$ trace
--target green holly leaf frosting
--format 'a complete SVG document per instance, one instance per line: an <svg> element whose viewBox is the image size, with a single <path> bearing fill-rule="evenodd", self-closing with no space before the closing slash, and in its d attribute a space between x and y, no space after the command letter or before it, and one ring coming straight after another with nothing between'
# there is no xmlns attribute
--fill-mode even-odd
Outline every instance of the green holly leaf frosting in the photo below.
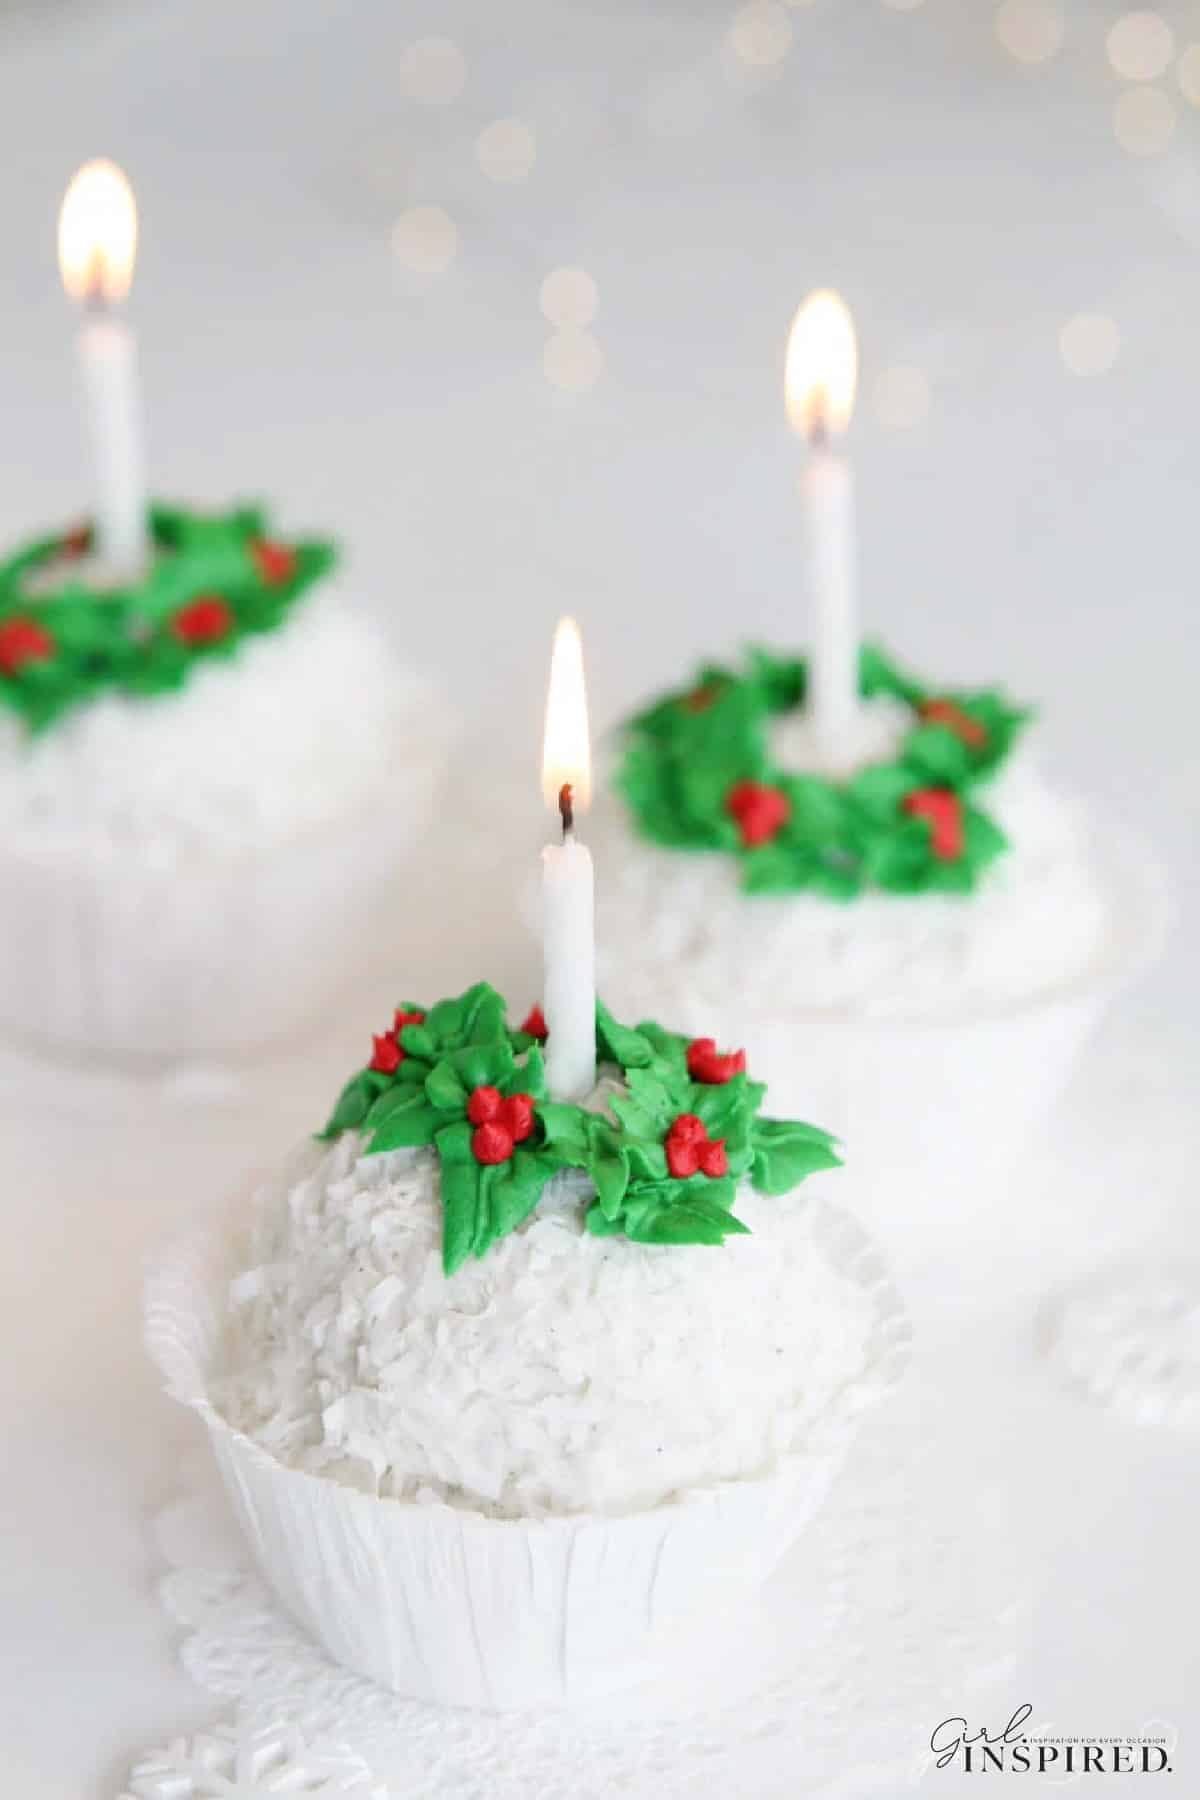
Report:
<svg viewBox="0 0 1200 1800"><path fill-rule="evenodd" d="M864 697L887 696L909 709L913 720L894 761L866 769L847 781L783 770L772 760L769 729L772 719L804 704L808 677L804 660L761 649L750 650L743 669L707 664L689 686L659 699L627 722L615 783L641 836L667 849L721 851L735 857L746 892L775 895L808 892L845 902L871 889L897 895L971 893L1007 842L986 810L980 790L1007 758L1030 714L996 690L948 690L927 686L899 668L876 646L864 646L860 656L860 687Z"/></svg>
<svg viewBox="0 0 1200 1800"><path fill-rule="evenodd" d="M205 662L233 657L248 638L277 630L310 588L334 566L335 548L327 540L284 541L272 534L264 510L246 505L218 515L203 515L179 507L153 505L147 522L156 553L141 580L98 590L85 584L80 572L92 541L90 528L40 538L0 563L0 703L18 715L33 734L50 728L76 707L106 692L151 696L182 687Z"/></svg>
<svg viewBox="0 0 1200 1800"><path fill-rule="evenodd" d="M750 1145L754 1186L761 1192L773 1195L786 1193L811 1174L838 1166L840 1161L829 1134L817 1127L800 1122L758 1118L750 1130Z"/></svg>
<svg viewBox="0 0 1200 1800"><path fill-rule="evenodd" d="M397 1009L391 1030L376 1038L372 1062L348 1080L320 1137L328 1139L354 1129L366 1154L429 1148L438 1158L443 1219L443 1266L448 1276L519 1226L536 1207L552 1177L570 1168L587 1176L586 1225L589 1232L650 1244L718 1244L748 1228L733 1212L739 1182L746 1180L765 1194L784 1194L812 1173L840 1163L832 1137L817 1126L761 1116L765 1087L747 1077L743 1052L719 1052L712 1040L689 1040L650 1021L628 1027L598 1003L596 1033L601 1085L590 1106L549 1099L541 1047L528 1033L510 1026L500 994L481 982L459 997L425 1008L407 1001Z"/></svg>

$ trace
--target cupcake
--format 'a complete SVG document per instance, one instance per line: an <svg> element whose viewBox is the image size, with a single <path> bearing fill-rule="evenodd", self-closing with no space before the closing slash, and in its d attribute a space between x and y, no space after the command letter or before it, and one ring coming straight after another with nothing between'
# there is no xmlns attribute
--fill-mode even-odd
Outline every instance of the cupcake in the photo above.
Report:
<svg viewBox="0 0 1200 1800"><path fill-rule="evenodd" d="M484 984L428 1009L407 1002L338 1100L323 1136L260 1193L249 1219L178 1254L151 1285L148 1337L173 1392L201 1412L249 1543L269 1582L336 1660L408 1696L493 1709L569 1704L644 1677L689 1635L718 1632L729 1608L755 1590L819 1504L862 1411L894 1377L905 1331L895 1302L857 1229L798 1185L839 1160L829 1135L810 1124L767 1118L743 1057L597 1012L598 1087L584 1104L547 1101L536 1016L513 1031L499 996Z"/></svg>
<svg viewBox="0 0 1200 1800"><path fill-rule="evenodd" d="M848 768L824 771L805 708L804 662L755 651L741 666L706 665L692 681L639 713L625 728L610 789L588 828L606 876L597 899L602 980L618 1009L634 996L661 1016L749 1047L777 1102L789 1106L803 1093L856 1148L856 1170L866 1174L957 1174L1015 1149L1063 1080L1088 1029L1159 929L1158 893L1144 863L1044 779L1025 745L1031 714L997 689L960 691L920 681L875 648L861 655L858 736Z"/></svg>
<svg viewBox="0 0 1200 1800"><path fill-rule="evenodd" d="M152 510L154 557L136 585L102 586L87 530L34 542L0 566L0 886L0 1026L54 1048L157 1058L240 1051L284 1037L311 1018L356 965L399 855L427 815L443 753L444 723L422 687L398 667L376 630L332 591L333 547L322 540L284 541L255 507L214 516L162 506Z"/></svg>

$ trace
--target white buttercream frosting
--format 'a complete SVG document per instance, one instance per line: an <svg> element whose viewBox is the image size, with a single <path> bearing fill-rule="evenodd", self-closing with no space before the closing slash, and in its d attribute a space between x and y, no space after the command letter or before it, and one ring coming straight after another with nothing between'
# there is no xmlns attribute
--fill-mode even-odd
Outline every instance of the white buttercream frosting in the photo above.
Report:
<svg viewBox="0 0 1200 1800"><path fill-rule="evenodd" d="M437 1164L432 1150L361 1157L355 1133L327 1148L314 1148L261 1198L229 1290L224 1373L213 1394L219 1412L281 1461L383 1497L444 1500L501 1517L631 1512L720 1482L763 1476L807 1442L836 1405L852 1405L869 1366L876 1307L869 1290L831 1260L805 1189L780 1199L741 1190L736 1210L751 1231L721 1246L650 1246L590 1235L582 1226L589 1186L576 1174L557 1178L525 1224L447 1280L442 1272Z"/></svg>
<svg viewBox="0 0 1200 1800"><path fill-rule="evenodd" d="M1111 931L1109 903L1092 861L1085 814L1045 782L1027 751L1019 750L1000 773L972 796L1004 830L1011 847L988 868L973 894L910 896L871 892L845 903L814 895L747 895L740 887L738 862L732 855L664 849L635 836L624 803L606 793L584 832L596 856L599 966L609 1004L638 1012L638 997L686 990L689 1013L723 1016L733 996L746 1016L826 1013L919 1020L954 1019L1022 1004L1064 986L1093 966ZM908 715L886 701L865 708L862 761L893 756ZM800 770L817 765L802 717L779 723L772 748L783 766Z"/></svg>
<svg viewBox="0 0 1200 1800"><path fill-rule="evenodd" d="M229 853L270 846L367 808L392 785L429 781L427 770L444 756L447 733L445 710L423 683L400 667L374 624L326 588L301 603L279 630L241 642L232 656L210 658L179 690L144 698L105 693L32 740L11 713L0 713L0 822L10 849L55 844L129 852L153 847L159 856L194 851Z"/></svg>

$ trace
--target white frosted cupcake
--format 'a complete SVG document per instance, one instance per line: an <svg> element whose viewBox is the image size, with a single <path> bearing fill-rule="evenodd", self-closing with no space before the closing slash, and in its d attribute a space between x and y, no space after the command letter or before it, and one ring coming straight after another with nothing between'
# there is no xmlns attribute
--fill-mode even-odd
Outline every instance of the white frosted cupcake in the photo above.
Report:
<svg viewBox="0 0 1200 1800"><path fill-rule="evenodd" d="M639 1001L687 1028L704 1021L723 1043L748 1044L774 1095L790 1106L802 1091L856 1148L856 1170L942 1174L1015 1148L1062 1082L1090 1025L1161 927L1153 878L1116 843L1099 843L1086 815L1044 781L1020 741L1027 716L998 693L927 689L871 650L864 653L860 730L853 767L825 776L805 717L803 664L757 653L742 670L713 667L630 722L614 784L589 828L603 876L598 895L600 958L606 988L618 1008Z"/></svg>
<svg viewBox="0 0 1200 1800"><path fill-rule="evenodd" d="M335 1658L405 1694L491 1709L568 1703L648 1675L665 1646L708 1631L767 1574L820 1502L859 1413L894 1378L905 1333L897 1306L857 1230L795 1185L838 1160L824 1131L761 1116L762 1092L735 1059L715 1060L653 1025L631 1032L598 1012L599 1088L584 1106L546 1102L538 1044L506 1026L501 999L484 984L425 1013L409 1005L339 1101L329 1133L261 1194L248 1225L173 1263L152 1286L150 1342L176 1394L202 1411L250 1545L271 1583Z"/></svg>
<svg viewBox="0 0 1200 1800"><path fill-rule="evenodd" d="M376 629L327 586L332 546L270 538L262 513L248 508L218 518L156 508L154 563L137 588L90 587L86 537L42 540L0 568L0 1025L65 1050L152 1056L238 1051L283 1037L312 1017L356 965L402 849L427 817L446 747L446 725L426 688L400 669Z"/></svg>

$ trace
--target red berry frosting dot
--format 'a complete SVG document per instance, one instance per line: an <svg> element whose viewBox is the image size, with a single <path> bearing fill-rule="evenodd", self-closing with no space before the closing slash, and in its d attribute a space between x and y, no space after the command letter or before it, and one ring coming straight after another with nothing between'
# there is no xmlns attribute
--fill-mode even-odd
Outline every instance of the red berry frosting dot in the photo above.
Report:
<svg viewBox="0 0 1200 1800"><path fill-rule="evenodd" d="M534 1105L532 1096L520 1092L505 1099L500 1108L499 1117L515 1143L525 1142L531 1135L534 1128Z"/></svg>
<svg viewBox="0 0 1200 1800"><path fill-rule="evenodd" d="M728 1168L728 1161L725 1143L723 1139L708 1141L700 1149L700 1169L706 1176L714 1178L726 1175Z"/></svg>
<svg viewBox="0 0 1200 1800"><path fill-rule="evenodd" d="M534 1005L524 1021L520 1029L540 1042L545 1042L548 1037L548 1029L543 1010L540 1005Z"/></svg>
<svg viewBox="0 0 1200 1800"><path fill-rule="evenodd" d="M397 1009L394 1016L394 1029L397 1034L406 1026L412 1024L423 1024L426 1015L422 1010L409 1010Z"/></svg>
<svg viewBox="0 0 1200 1800"><path fill-rule="evenodd" d="M981 723L972 717L957 703L947 698L933 697L922 702L918 708L919 716L926 722L943 725L953 732L970 748L980 749L987 745L988 737L987 731Z"/></svg>
<svg viewBox="0 0 1200 1800"><path fill-rule="evenodd" d="M472 1135L472 1151L477 1161L483 1166L495 1166L507 1161L513 1153L514 1143L511 1133L500 1122L488 1122L479 1126Z"/></svg>
<svg viewBox="0 0 1200 1800"><path fill-rule="evenodd" d="M964 832L962 804L958 794L949 789L930 788L912 792L903 801L903 810L911 816L923 820L929 827L932 853L937 860L952 861L961 856L964 848Z"/></svg>
<svg viewBox="0 0 1200 1800"><path fill-rule="evenodd" d="M25 664L48 660L53 656L55 648L54 641L49 632L34 619L18 616L5 621L0 626L0 672L9 676L17 674Z"/></svg>
<svg viewBox="0 0 1200 1800"><path fill-rule="evenodd" d="M373 1054L369 1067L374 1071L386 1074L394 1073L404 1058L404 1053L392 1034L388 1034L373 1036Z"/></svg>
<svg viewBox="0 0 1200 1800"><path fill-rule="evenodd" d="M682 705L685 711L696 714L709 710L718 698L719 690L714 682L706 682L696 687L683 696Z"/></svg>
<svg viewBox="0 0 1200 1800"><path fill-rule="evenodd" d="M178 610L172 621L173 634L183 643L193 645L217 642L224 638L232 628L234 617L227 601L221 595L210 594L199 596Z"/></svg>
<svg viewBox="0 0 1200 1800"><path fill-rule="evenodd" d="M668 1169L671 1176L677 1179L685 1179L697 1173L699 1166L699 1149L695 1142L689 1139L682 1139L668 1135L665 1146Z"/></svg>
<svg viewBox="0 0 1200 1800"><path fill-rule="evenodd" d="M290 547L272 541L259 539L251 541L250 550L262 579L269 586L279 585L291 579L296 570L296 554Z"/></svg>
<svg viewBox="0 0 1200 1800"><path fill-rule="evenodd" d="M467 1118L472 1125L479 1127L497 1120L501 1112L502 1098L497 1087L484 1085L474 1089L467 1102Z"/></svg>
<svg viewBox="0 0 1200 1800"><path fill-rule="evenodd" d="M687 1051L687 1069L693 1081L708 1085L723 1085L739 1073L744 1073L746 1068L746 1054L742 1049L727 1053L719 1053L713 1038L698 1038L689 1045Z"/></svg>
<svg viewBox="0 0 1200 1800"><path fill-rule="evenodd" d="M685 1179L699 1172L711 1177L727 1174L728 1164L724 1139L711 1140L703 1122L695 1114L682 1114L675 1119L664 1143L669 1174L675 1179Z"/></svg>
<svg viewBox="0 0 1200 1800"><path fill-rule="evenodd" d="M791 803L787 795L781 790L753 780L742 780L730 789L726 799L726 809L737 823L744 847L753 848L771 842L791 815Z"/></svg>
<svg viewBox="0 0 1200 1800"><path fill-rule="evenodd" d="M485 1085L474 1089L467 1101L467 1119L475 1128L472 1138L472 1151L477 1161L486 1166L496 1165L510 1159L516 1146L530 1137L534 1129L534 1103L531 1095L520 1093L503 1098L495 1086Z"/></svg>

